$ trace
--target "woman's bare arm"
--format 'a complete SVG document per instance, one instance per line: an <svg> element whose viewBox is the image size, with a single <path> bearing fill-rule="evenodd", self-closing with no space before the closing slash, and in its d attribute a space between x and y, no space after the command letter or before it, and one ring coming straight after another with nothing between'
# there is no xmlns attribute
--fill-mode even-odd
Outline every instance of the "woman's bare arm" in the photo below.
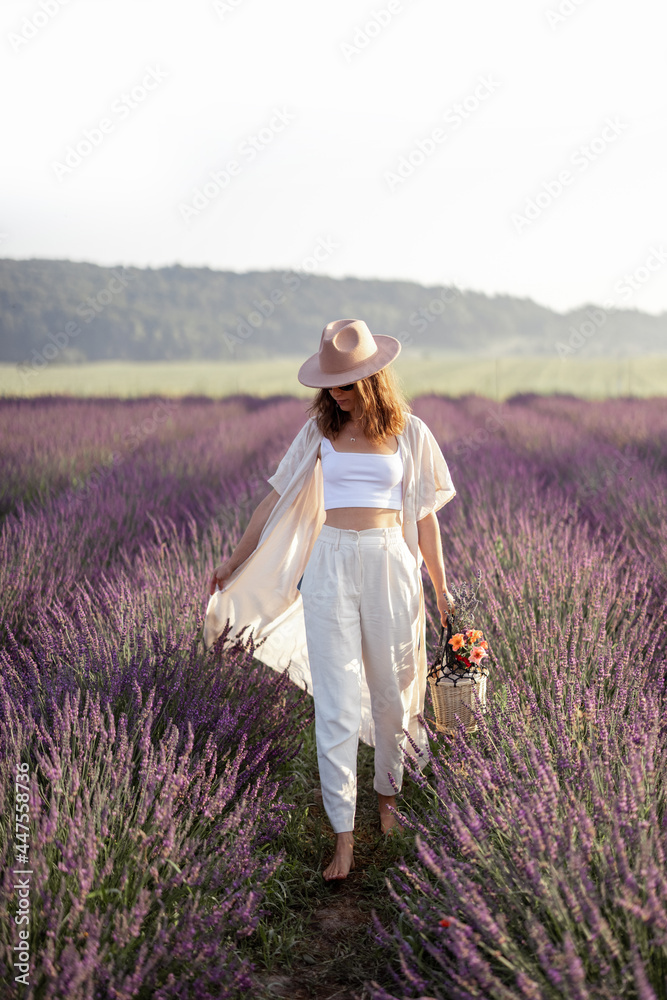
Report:
<svg viewBox="0 0 667 1000"><path fill-rule="evenodd" d="M216 582L221 590L227 579L252 553L255 549L262 531L269 517L280 497L279 493L273 489L258 505L253 513L246 529L235 549L230 557L215 569L209 583L209 591L211 595L215 592Z"/></svg>
<svg viewBox="0 0 667 1000"><path fill-rule="evenodd" d="M419 546L430 577L436 592L437 604L441 617L441 624L446 625L448 608L454 613L454 602L453 597L449 591L447 585L439 523L434 510L424 518L417 522Z"/></svg>

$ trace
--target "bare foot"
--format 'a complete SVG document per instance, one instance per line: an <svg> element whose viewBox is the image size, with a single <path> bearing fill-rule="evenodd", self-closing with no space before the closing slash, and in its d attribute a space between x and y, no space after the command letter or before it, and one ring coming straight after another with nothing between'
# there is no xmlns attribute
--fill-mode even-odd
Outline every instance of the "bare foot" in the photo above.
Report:
<svg viewBox="0 0 667 1000"><path fill-rule="evenodd" d="M334 857L323 873L324 879L328 881L344 879L355 866L353 855L353 848L354 840L352 831L337 834L336 845Z"/></svg>
<svg viewBox="0 0 667 1000"><path fill-rule="evenodd" d="M402 832L403 828L394 814L390 811L389 807L396 808L396 801L394 795L389 796L378 793L381 829L383 834L390 834L393 832Z"/></svg>

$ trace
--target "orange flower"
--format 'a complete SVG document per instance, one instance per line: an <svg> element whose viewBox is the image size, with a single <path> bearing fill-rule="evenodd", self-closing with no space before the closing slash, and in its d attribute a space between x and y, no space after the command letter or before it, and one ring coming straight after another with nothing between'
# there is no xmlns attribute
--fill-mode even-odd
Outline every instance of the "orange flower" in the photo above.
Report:
<svg viewBox="0 0 667 1000"><path fill-rule="evenodd" d="M469 635L472 642L474 643L483 638L483 632L479 630L470 630Z"/></svg>
<svg viewBox="0 0 667 1000"><path fill-rule="evenodd" d="M488 649L488 644L486 640L484 640L479 643L479 646L484 649Z"/></svg>
<svg viewBox="0 0 667 1000"><path fill-rule="evenodd" d="M449 642L452 647L454 651L456 651L461 648L462 645L464 645L465 641L464 635L462 633L458 633L453 635Z"/></svg>

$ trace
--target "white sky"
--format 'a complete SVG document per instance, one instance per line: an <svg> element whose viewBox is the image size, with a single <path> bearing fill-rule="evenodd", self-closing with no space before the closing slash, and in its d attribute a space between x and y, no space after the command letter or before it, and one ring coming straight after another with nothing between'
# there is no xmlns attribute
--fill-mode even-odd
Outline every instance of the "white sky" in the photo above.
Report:
<svg viewBox="0 0 667 1000"><path fill-rule="evenodd" d="M561 311L590 302L612 302L656 313L667 309L667 61L664 48L667 18L662 0L378 0L371 4L352 0L4 0L0 9L3 156L0 165L0 256L36 257L155 267L176 263L239 271L299 268L320 242L318 273L340 276L398 278L529 297ZM104 119L107 131L77 166L57 177L55 166ZM233 160L239 165L223 191L209 179ZM188 222L183 208L208 181L208 194ZM263 132L266 144L250 159L250 141L272 122L283 130ZM438 127L441 140L425 158L416 148ZM635 290L621 298L614 285L635 271ZM536 218L522 223L527 201L541 195ZM408 178L387 179L411 153ZM554 198L555 180L565 170L568 181ZM470 112L464 123L453 109L464 101ZM141 90L141 81L152 68L151 91ZM123 98L138 86L132 110Z"/></svg>

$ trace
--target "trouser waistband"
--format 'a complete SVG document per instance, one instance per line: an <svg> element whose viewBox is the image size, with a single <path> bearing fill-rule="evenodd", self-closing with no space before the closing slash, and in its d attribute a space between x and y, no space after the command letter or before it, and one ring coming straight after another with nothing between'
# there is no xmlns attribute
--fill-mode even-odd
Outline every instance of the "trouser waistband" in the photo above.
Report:
<svg viewBox="0 0 667 1000"><path fill-rule="evenodd" d="M379 543L386 545L403 541L403 533L401 525L363 529L359 530L338 528L324 524L320 530L317 540L333 544L337 547L344 545L362 545L367 544L375 546Z"/></svg>

